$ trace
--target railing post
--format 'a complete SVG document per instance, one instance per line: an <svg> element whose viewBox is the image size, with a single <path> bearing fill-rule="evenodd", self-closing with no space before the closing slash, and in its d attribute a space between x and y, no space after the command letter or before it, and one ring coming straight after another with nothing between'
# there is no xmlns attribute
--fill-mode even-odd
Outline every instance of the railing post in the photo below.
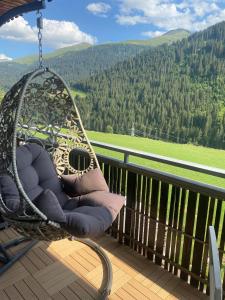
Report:
<svg viewBox="0 0 225 300"><path fill-rule="evenodd" d="M124 162L126 165L129 161L129 154L128 153L124 153Z"/></svg>
<svg viewBox="0 0 225 300"><path fill-rule="evenodd" d="M209 259L210 257L209 265L210 285L210 300L222 300L222 286L220 272L220 268L219 255L218 251L217 246L215 231L213 226L209 226Z"/></svg>

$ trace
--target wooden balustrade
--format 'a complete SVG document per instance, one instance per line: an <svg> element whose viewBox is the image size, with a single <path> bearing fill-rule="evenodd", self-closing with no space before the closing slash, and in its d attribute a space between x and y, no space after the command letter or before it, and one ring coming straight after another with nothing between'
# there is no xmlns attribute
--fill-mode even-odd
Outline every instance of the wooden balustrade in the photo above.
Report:
<svg viewBox="0 0 225 300"><path fill-rule="evenodd" d="M225 262L225 222L224 218L225 204L225 189L197 182L170 174L129 163L128 159L129 153L124 152L124 162L110 157L98 155L100 165L111 192L122 194L126 196L126 204L113 224L109 233L121 243L127 245L135 251L146 257L170 272L186 281L200 290L205 292L209 292L208 288L209 256L209 244L208 229L210 225L214 225L219 247L219 252L221 268ZM204 166L194 164L195 171L199 166L199 172L212 173L214 171L216 176L224 177L224 170L208 168ZM225 277L223 280L223 288L225 292ZM180 167L186 167L183 161ZM122 152L120 147L118 152ZM191 169L190 164L187 168Z"/></svg>

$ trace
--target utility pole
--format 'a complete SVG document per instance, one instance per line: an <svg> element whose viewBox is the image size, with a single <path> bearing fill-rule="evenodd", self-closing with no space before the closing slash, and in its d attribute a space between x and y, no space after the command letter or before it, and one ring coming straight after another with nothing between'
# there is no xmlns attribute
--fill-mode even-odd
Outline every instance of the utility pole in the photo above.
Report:
<svg viewBox="0 0 225 300"><path fill-rule="evenodd" d="M131 134L131 136L135 136L135 132L134 123L132 123Z"/></svg>

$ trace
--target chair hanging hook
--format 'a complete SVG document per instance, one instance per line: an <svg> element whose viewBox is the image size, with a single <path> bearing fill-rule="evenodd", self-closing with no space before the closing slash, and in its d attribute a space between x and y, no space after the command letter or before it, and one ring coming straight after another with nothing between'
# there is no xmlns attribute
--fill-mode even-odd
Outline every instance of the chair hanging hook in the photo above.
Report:
<svg viewBox="0 0 225 300"><path fill-rule="evenodd" d="M43 23L43 19L42 14L38 9L37 16L37 22L38 34L39 50L39 68L42 69L43 67L43 58L42 41L42 35Z"/></svg>

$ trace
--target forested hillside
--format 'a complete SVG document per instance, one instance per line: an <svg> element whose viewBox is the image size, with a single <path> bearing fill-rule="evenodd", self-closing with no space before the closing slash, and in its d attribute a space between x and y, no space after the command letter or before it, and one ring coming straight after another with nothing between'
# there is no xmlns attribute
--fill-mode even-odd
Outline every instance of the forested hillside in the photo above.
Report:
<svg viewBox="0 0 225 300"><path fill-rule="evenodd" d="M189 34L186 30L170 31L163 36L154 38L150 40L146 40L134 41L131 43L127 41L118 43L93 46L86 44L82 44L64 48L55 51L44 55L44 64L52 68L60 74L71 85L80 80L86 79L96 73L106 70L114 65L127 59L127 58L134 57L150 47L165 43L169 43L173 41L179 40L187 36ZM34 69L37 68L37 63L38 55L34 56L23 57L12 62L0 62L0 88L7 90L25 73Z"/></svg>
<svg viewBox="0 0 225 300"><path fill-rule="evenodd" d="M221 148L225 148L225 22L223 22L193 35L188 38L169 46L165 45L150 49L137 56L115 66L101 73L81 82L74 86L89 94L85 99L81 99L77 96L78 105L81 110L84 121L86 127L99 131L109 131L130 134L132 126L134 132L141 135L164 139L182 143L192 143Z"/></svg>

